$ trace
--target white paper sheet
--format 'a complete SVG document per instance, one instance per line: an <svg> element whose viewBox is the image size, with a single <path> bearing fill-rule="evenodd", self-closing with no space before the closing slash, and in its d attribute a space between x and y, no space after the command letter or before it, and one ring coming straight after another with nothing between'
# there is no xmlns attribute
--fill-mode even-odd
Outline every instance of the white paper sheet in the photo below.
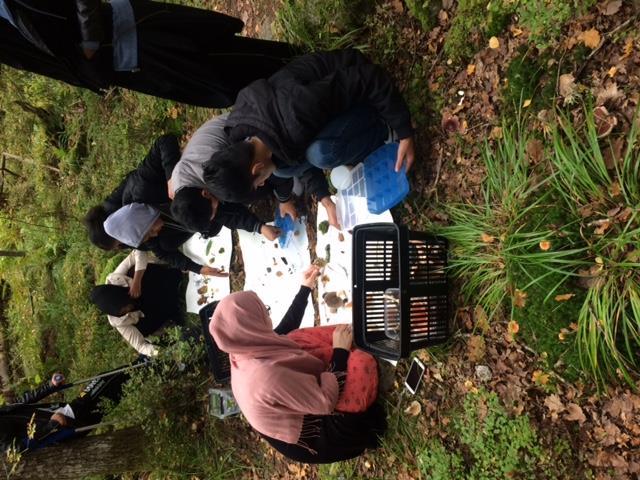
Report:
<svg viewBox="0 0 640 480"><path fill-rule="evenodd" d="M259 234L238 230L240 246L242 252L245 274L245 281L244 290L253 290L270 309L270 314L275 328L288 309L301 284L302 273L310 264L309 246L305 223L296 222L296 231L286 249L279 248L278 241L270 242ZM310 298L301 324L301 328L314 326L314 309Z"/></svg>
<svg viewBox="0 0 640 480"><path fill-rule="evenodd" d="M327 260L327 245L330 249L329 262L324 266L324 271L318 282L318 292L320 325L331 325L343 323L352 323L352 235L346 230L340 231L330 226L325 235L320 230L319 225L327 220L326 209L319 204L317 218L317 235L316 254L319 258ZM355 208L365 210L356 212L360 219L367 219L363 223L390 222L394 221L389 210L379 215L369 214L365 202L361 204L354 204ZM332 314L324 299L326 293L345 299L345 305Z"/></svg>
<svg viewBox="0 0 640 480"><path fill-rule="evenodd" d="M193 235L182 247L183 253L193 260L201 264L217 268L224 268L225 272L229 272L232 249L232 242L231 231L224 226L219 234L211 238L204 238L199 234ZM189 281L186 293L187 312L196 313L205 305L213 301L221 299L230 293L230 282L228 277L203 276L189 271Z"/></svg>

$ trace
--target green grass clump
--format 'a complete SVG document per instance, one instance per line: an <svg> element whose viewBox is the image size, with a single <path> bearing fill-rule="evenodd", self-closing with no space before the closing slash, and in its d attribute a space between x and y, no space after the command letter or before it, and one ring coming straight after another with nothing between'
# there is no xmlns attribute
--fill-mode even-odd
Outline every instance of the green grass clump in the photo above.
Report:
<svg viewBox="0 0 640 480"><path fill-rule="evenodd" d="M462 410L454 414L446 442L437 438L431 440L424 449L418 453L418 461L422 475L426 478L441 480L467 479L472 480L491 480L499 478L516 478L523 479L546 478L564 478L568 468L557 453L567 450L565 442L559 441L564 445L554 445L550 448L542 444L539 434L527 415L510 416L500 402L496 394L481 390L478 394L468 394L464 401Z"/></svg>
<svg viewBox="0 0 640 480"><path fill-rule="evenodd" d="M483 154L487 174L484 184L484 203L479 205L459 204L443 204L451 222L439 231L451 241L451 258L449 264L453 275L464 280L460 290L467 302L481 305L492 316L499 312L509 297L516 298L518 290L523 292L546 276L555 273L567 278L577 268L572 259L581 251L565 239L562 229L554 228L547 217L552 201L548 190L549 178L531 171L526 146L532 136L516 127L504 125L502 138L494 146L484 145ZM551 240L553 248L542 250L539 243ZM516 282L515 276L521 272L526 280L522 283ZM538 275L532 276L532 266L539 269ZM551 289L544 298L550 296L556 289Z"/></svg>
<svg viewBox="0 0 640 480"><path fill-rule="evenodd" d="M497 36L504 30L513 11L513 3L507 0L488 1L484 0L460 0L445 39L444 50L448 58L455 62L463 62L469 60L477 51L485 46L491 36Z"/></svg>
<svg viewBox="0 0 640 480"><path fill-rule="evenodd" d="M361 0L285 0L280 7L276 15L276 27L280 37L284 40L295 45L299 45L309 51L328 50L344 48L354 46L362 27L363 11L368 4Z"/></svg>
<svg viewBox="0 0 640 480"><path fill-rule="evenodd" d="M576 234L586 245L585 265L578 273L589 288L578 317L578 346L583 365L603 385L607 378L619 378L633 385L635 375L640 374L640 364L637 354L640 344L640 255L640 216L638 209L640 202L640 186L638 182L640 171L640 149L638 145L639 117L637 113L627 134L619 158L615 158L610 138L599 138L597 123L592 105L586 103L581 120L560 114L553 132L554 154L552 158L555 188L578 223ZM610 164L606 160L609 153L614 157Z"/></svg>
<svg viewBox="0 0 640 480"><path fill-rule="evenodd" d="M406 0L406 4L410 14L416 18L420 23L424 31L430 30L434 25L438 10L442 7L441 2L434 0Z"/></svg>
<svg viewBox="0 0 640 480"><path fill-rule="evenodd" d="M519 24L527 29L530 41L540 50L544 50L555 44L561 32L562 27L572 18L585 14L596 2L595 0L520 0L518 3L517 13L519 20Z"/></svg>

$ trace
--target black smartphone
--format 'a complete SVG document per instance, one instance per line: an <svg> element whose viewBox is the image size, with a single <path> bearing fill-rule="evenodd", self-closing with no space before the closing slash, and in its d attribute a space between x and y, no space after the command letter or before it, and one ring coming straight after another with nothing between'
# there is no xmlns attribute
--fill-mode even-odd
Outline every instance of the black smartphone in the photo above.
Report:
<svg viewBox="0 0 640 480"><path fill-rule="evenodd" d="M405 379L405 386L412 395L416 393L421 383L425 369L424 365L421 361L414 357L410 369Z"/></svg>

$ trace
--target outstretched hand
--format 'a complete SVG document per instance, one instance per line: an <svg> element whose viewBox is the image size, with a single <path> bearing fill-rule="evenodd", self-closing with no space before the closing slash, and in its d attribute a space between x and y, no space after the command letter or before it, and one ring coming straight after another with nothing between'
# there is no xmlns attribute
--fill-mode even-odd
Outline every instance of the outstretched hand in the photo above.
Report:
<svg viewBox="0 0 640 480"><path fill-rule="evenodd" d="M350 350L353 342L353 338L352 325L348 324L341 324L337 325L333 333L333 348L341 348L346 350Z"/></svg>
<svg viewBox="0 0 640 480"><path fill-rule="evenodd" d="M226 272L225 272L220 269L208 266L203 266L200 270L200 274L202 275L206 275L220 277L228 277L230 273Z"/></svg>
<svg viewBox="0 0 640 480"><path fill-rule="evenodd" d="M415 143L413 137L407 137L399 141L399 144L397 158L395 166L395 172L400 172L404 163L406 166L406 171L408 172L412 166L414 162L415 158Z"/></svg>
<svg viewBox="0 0 640 480"><path fill-rule="evenodd" d="M321 272L321 268L315 265L311 265L303 272L302 285L307 287L313 290L317 284L317 279Z"/></svg>
<svg viewBox="0 0 640 480"><path fill-rule="evenodd" d="M273 241L277 239L281 234L281 230L275 226L267 225L266 224L261 226L260 231L260 232L264 237L270 241Z"/></svg>

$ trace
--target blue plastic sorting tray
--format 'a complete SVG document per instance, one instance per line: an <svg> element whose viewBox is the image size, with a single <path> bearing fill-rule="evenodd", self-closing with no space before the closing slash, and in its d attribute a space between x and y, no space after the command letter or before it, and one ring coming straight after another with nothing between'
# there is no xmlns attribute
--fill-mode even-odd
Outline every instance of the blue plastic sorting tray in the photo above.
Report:
<svg viewBox="0 0 640 480"><path fill-rule="evenodd" d="M289 244L293 236L296 229L295 223L289 215L281 216L280 212L277 206L275 212L274 226L280 229L281 233L278 239L281 248L286 248Z"/></svg>
<svg viewBox="0 0 640 480"><path fill-rule="evenodd" d="M396 205L404 199L409 192L410 188L404 167L400 172L396 173L394 169L397 157L398 143L391 143L382 146L368 156L364 161L364 170L366 187L367 205L369 212L376 214L380 214Z"/></svg>

